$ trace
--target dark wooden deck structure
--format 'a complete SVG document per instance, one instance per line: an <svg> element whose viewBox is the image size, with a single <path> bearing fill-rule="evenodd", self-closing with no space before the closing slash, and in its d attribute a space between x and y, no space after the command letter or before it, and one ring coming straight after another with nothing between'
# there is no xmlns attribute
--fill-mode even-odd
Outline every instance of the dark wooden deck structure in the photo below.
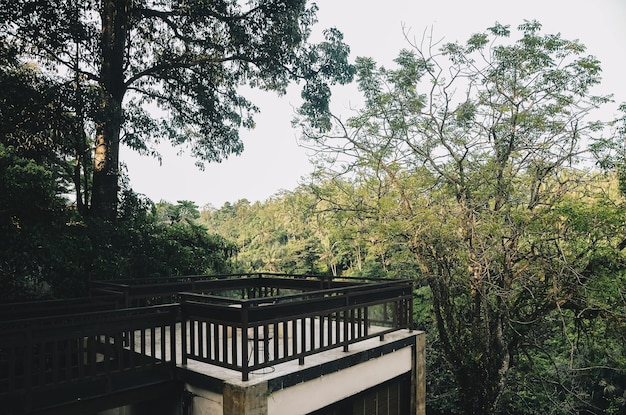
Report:
<svg viewBox="0 0 626 415"><path fill-rule="evenodd" d="M100 281L92 283L90 298L35 303L5 304L0 306L0 407L9 414L36 413L85 413L92 410L120 406L139 399L149 391L161 395L179 393L187 364L193 360L239 372L244 382L251 374L294 359L303 364L307 357L334 348L348 351L351 344L406 328L412 328L413 283L409 280L356 279L262 273L215 276L190 276L149 280Z"/></svg>

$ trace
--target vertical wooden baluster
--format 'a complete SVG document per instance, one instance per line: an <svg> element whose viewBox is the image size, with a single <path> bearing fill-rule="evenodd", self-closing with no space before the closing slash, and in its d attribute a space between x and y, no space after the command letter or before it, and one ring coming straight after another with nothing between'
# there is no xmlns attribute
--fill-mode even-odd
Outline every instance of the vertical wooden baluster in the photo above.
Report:
<svg viewBox="0 0 626 415"><path fill-rule="evenodd" d="M197 355L196 350L196 339L195 341L196 333L196 321L193 317L189 317L189 345L190 351L189 355L193 357Z"/></svg>
<svg viewBox="0 0 626 415"><path fill-rule="evenodd" d="M141 355L144 356L146 355L146 328L144 327L141 328L140 337L140 345Z"/></svg>
<svg viewBox="0 0 626 415"><path fill-rule="evenodd" d="M204 345L205 343L205 333L204 329L205 325L205 322L201 320L198 320L197 327L198 325L198 336L197 334L198 348L197 355L202 359L205 355ZM208 337L208 332L207 335Z"/></svg>
<svg viewBox="0 0 626 415"><path fill-rule="evenodd" d="M230 327L231 329L231 351L232 361L231 363L235 366L239 365L238 364L238 332L237 327L234 325Z"/></svg>
<svg viewBox="0 0 626 415"><path fill-rule="evenodd" d="M130 369L135 367L136 356L136 331L135 329L131 329L130 331L129 329L130 347L130 360L129 365Z"/></svg>
<svg viewBox="0 0 626 415"><path fill-rule="evenodd" d="M273 327L272 331L273 331L272 339L273 349L273 359L278 359L279 357L279 324L278 322L274 322L272 326Z"/></svg>
<svg viewBox="0 0 626 415"><path fill-rule="evenodd" d="M300 319L301 324L300 331L301 338L300 341L301 351L300 349L301 355L300 364L303 365L304 363L304 354L306 350L306 333L307 335L306 326L306 318L304 317Z"/></svg>
<svg viewBox="0 0 626 415"><path fill-rule="evenodd" d="M156 328L153 324L150 328L150 356L154 358L158 357L157 356L156 351Z"/></svg>
<svg viewBox="0 0 626 415"><path fill-rule="evenodd" d="M283 346L282 348L283 352L282 357L286 357L290 356L289 349L289 341L288 343L289 335L289 322L285 320L285 321L282 322L283 328L283 334L282 338L283 342Z"/></svg>
<svg viewBox="0 0 626 415"><path fill-rule="evenodd" d="M163 323L160 327L160 332L159 330L160 338L160 359L163 363L167 361L166 348L166 327Z"/></svg>
<svg viewBox="0 0 626 415"><path fill-rule="evenodd" d="M219 326L217 323L213 323L213 350L214 360L219 362L220 351L219 332Z"/></svg>
<svg viewBox="0 0 626 415"><path fill-rule="evenodd" d="M309 341L310 345L310 350L313 351L315 350L315 336L316 338L315 331L315 316L312 316L309 318L310 322L310 337Z"/></svg>
<svg viewBox="0 0 626 415"><path fill-rule="evenodd" d="M219 326L221 326L222 336L222 356L221 361L224 363L228 363L228 344L227 325L223 324Z"/></svg>

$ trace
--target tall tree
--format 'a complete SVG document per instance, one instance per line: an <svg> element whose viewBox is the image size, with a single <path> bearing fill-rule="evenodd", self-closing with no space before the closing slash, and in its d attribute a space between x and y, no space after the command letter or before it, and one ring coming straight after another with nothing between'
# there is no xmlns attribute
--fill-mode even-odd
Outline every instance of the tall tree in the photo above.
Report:
<svg viewBox="0 0 626 415"><path fill-rule="evenodd" d="M40 295L49 282L48 278L65 246L60 236L71 219L70 212L65 209L70 167L66 162L73 137L71 127L73 122L64 99L65 93L64 88L43 75L38 68L20 61L16 55L16 51L10 48L0 39L0 192L2 196L0 203L0 284L3 288L1 298L14 299Z"/></svg>
<svg viewBox="0 0 626 415"><path fill-rule="evenodd" d="M553 35L542 35L540 23L532 21L519 26L519 39L510 41L510 27L499 24L471 37L466 43L437 44L427 40L399 53L394 70L378 67L372 59L357 58L357 79L365 101L363 109L345 123L337 117L333 131L321 134L303 122L304 134L323 155L339 154L334 165L341 166L340 172L377 181L380 204L371 204L389 218L385 237L404 242L410 248L432 293L434 319L442 349L458 384L460 404L467 415L494 413L507 383L507 377L532 328L552 313L585 308L577 299L596 274L599 254L609 250L619 255L621 238L589 239L584 233L574 234L568 224L568 193L575 192L577 198L592 198L591 182L602 185L596 176L584 171L587 144L604 126L589 119L589 113L609 99L592 95L591 88L600 81L600 64L593 56L586 56L583 44Z"/></svg>
<svg viewBox="0 0 626 415"><path fill-rule="evenodd" d="M336 29L326 30L326 40L316 46L307 43L315 18L316 6L307 7L305 1L261 0L242 2L231 0L208 2L201 0L100 0L74 1L0 0L0 30L17 50L56 74L61 82L74 85L77 126L87 128L94 138L92 211L95 216L113 220L117 210L120 142L141 152L154 154L153 143L163 136L176 145L185 145L202 162L219 161L230 154L241 152L243 147L238 135L239 127L254 127L253 114L259 109L237 90L243 85L284 93L289 82L304 80L303 109L318 127L328 126L326 114L330 94L328 84L350 82L354 69L347 63L348 47L342 43L342 35ZM88 159L79 156L81 163ZM91 106L85 101L92 98Z"/></svg>

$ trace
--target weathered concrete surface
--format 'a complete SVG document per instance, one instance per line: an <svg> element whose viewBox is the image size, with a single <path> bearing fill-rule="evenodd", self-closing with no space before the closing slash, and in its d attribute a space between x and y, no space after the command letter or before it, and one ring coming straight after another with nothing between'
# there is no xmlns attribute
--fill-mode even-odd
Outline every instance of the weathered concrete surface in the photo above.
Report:
<svg viewBox="0 0 626 415"><path fill-rule="evenodd" d="M348 353L338 348L307 357L304 366L295 361L278 364L271 372L252 374L250 381L241 381L239 373L198 362L190 361L187 369L219 381L223 386L220 392L204 390L187 384L187 390L195 394L193 405L193 415L304 415L340 401L406 373L410 373L411 409L409 415L425 415L425 332L402 330L386 335L384 340L374 338L352 345ZM357 357L349 367L338 363L351 356ZM329 363L338 369L327 371L314 368L328 367ZM308 377L305 372L321 372L320 376ZM381 348L386 348L386 353L376 353ZM295 383L286 379L301 379Z"/></svg>
<svg viewBox="0 0 626 415"><path fill-rule="evenodd" d="M223 395L223 407L224 415L268 415L268 393L267 382L262 382L245 387L240 385L225 384Z"/></svg>
<svg viewBox="0 0 626 415"><path fill-rule="evenodd" d="M425 333L421 333L415 337L415 344L413 370L414 396L412 404L412 411L414 411L415 415L426 415L426 356L425 345L426 337Z"/></svg>
<svg viewBox="0 0 626 415"><path fill-rule="evenodd" d="M268 401L269 410L268 415L305 415L374 387L398 376L411 371L412 356L412 348L407 347L389 354L363 362L354 366L278 391L272 391Z"/></svg>

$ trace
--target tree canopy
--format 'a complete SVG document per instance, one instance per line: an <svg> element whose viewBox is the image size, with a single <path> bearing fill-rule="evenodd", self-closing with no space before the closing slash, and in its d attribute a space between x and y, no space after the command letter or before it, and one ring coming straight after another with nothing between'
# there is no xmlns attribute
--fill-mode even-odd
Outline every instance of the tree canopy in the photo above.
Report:
<svg viewBox="0 0 626 415"><path fill-rule="evenodd" d="M88 282L92 279L133 278L224 272L229 269L229 260L235 251L233 245L220 236L208 234L206 229L193 221L200 214L193 203L184 201L178 206L169 206L165 209L174 212L175 223L160 221L153 203L137 195L122 182L118 223L105 223L80 215L67 200L69 190L77 175L74 151L84 137L74 129L74 113L66 104L67 88L46 76L35 66L21 62L13 49L0 49L0 181L0 281L2 301L87 295Z"/></svg>
<svg viewBox="0 0 626 415"><path fill-rule="evenodd" d="M623 413L626 407L626 281L625 162L626 117L604 123L590 117L611 98L593 95L593 87L600 81L601 65L581 43L542 33L539 22L525 22L515 31L499 23L463 43L434 44L427 38L400 52L392 68L385 68L369 58L358 58L354 68L346 63L348 49L334 29L319 46L305 43L316 11L300 2L242 2L154 1L53 2L0 0L0 191L0 278L2 299L20 299L35 295L53 297L85 294L88 279L133 278L257 270L416 279L414 325L428 331L428 408L434 414L560 414ZM310 147L319 151L319 170L293 192L284 192L262 203L242 200L202 211L190 200L152 202L132 191L119 173L116 147L122 142L144 153L155 155L153 143L162 138L190 148L201 162L219 160L242 149L236 130L253 126L254 105L237 90L243 84L281 92L291 80L305 81L299 123ZM346 120L328 113L329 84L349 81L355 71L364 106ZM65 199L73 186L78 203L74 211ZM87 215L92 191L96 216ZM117 223L100 219L116 215Z"/></svg>
<svg viewBox="0 0 626 415"><path fill-rule="evenodd" d="M93 168L83 169L83 174L93 174L92 188L84 188L77 193L86 209L91 194L91 209L95 216L112 219L116 214L119 185L119 145L123 143L145 154L155 155L154 143L164 139L189 149L201 163L220 160L231 154L243 151L238 129L254 127L253 115L259 109L238 90L243 85L284 93L290 81L305 81L302 95L305 100L302 111L317 125L327 125L326 116L330 94L329 84L350 82L354 70L347 61L348 49L337 29L326 30L324 42L315 45L307 43L315 18L316 6L307 7L305 1L285 1L281 0L240 2L228 0L209 3L197 0L175 1L130 0L72 1L1 0L0 5L0 26L3 38L23 59L31 60L55 76L58 82L73 88L73 94L67 96L67 105L73 108L76 129L84 137L76 155L77 162L91 164L90 153L93 149Z"/></svg>
<svg viewBox="0 0 626 415"><path fill-rule="evenodd" d="M357 58L357 81L364 98L364 107L346 121L336 117L330 133L320 133L305 122L300 125L311 147L319 150L322 166L378 190L366 209L377 212L385 237L404 243L413 255L422 278L432 293L433 318L440 346L458 385L460 405L467 414L495 413L505 394L510 374L526 351L542 344L527 341L542 319L583 318L589 306L585 293L603 273L601 263L622 264L625 230L622 222L612 222L611 217L593 215L603 236L591 237L591 228L577 226L587 210L603 211L606 201L620 198L594 168L589 145L601 138L607 124L589 118L593 111L609 101L610 97L592 95L593 86L600 82L601 64L579 42L566 40L559 35L542 35L540 23L528 20L518 27L518 37L512 40L510 27L497 24L461 43L434 44L428 39L400 52L393 69L378 66L371 58ZM364 210L362 199L358 205L345 205L344 210ZM585 199L585 208L576 203Z"/></svg>

